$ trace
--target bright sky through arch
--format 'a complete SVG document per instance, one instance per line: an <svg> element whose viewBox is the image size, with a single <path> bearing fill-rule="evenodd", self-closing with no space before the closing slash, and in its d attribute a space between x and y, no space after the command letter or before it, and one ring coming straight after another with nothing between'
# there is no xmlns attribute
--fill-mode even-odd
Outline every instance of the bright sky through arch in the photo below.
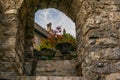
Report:
<svg viewBox="0 0 120 80"><path fill-rule="evenodd" d="M53 8L50 8L46 9L38 10L35 14L35 22L39 24L41 26L46 29L46 25L51 22L52 24L52 29L54 29L58 26L62 26L62 31L65 27L66 32L69 33L75 37L76 35L75 29L75 25L74 22L63 13L60 11Z"/></svg>

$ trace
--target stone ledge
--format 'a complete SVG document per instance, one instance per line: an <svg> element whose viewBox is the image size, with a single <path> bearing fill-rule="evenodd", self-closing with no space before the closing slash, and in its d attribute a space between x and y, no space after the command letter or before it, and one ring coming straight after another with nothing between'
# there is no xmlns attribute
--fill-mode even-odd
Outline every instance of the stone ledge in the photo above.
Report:
<svg viewBox="0 0 120 80"><path fill-rule="evenodd" d="M10 80L87 80L85 78L81 77L71 77L73 76L69 77L65 77L53 76L18 76L20 77L16 77L13 79Z"/></svg>
<svg viewBox="0 0 120 80"><path fill-rule="evenodd" d="M74 60L41 60L37 62L36 73L35 71L37 77L38 76L49 76L47 75L52 76L77 76L77 74L76 65Z"/></svg>

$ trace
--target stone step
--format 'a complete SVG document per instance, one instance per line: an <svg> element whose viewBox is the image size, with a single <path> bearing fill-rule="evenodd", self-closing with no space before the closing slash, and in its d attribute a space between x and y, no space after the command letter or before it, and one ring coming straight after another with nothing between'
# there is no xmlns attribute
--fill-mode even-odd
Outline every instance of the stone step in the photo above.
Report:
<svg viewBox="0 0 120 80"><path fill-rule="evenodd" d="M71 77L73 76L69 77L65 77L55 76L15 76L17 77L7 78L3 78L3 79L12 80L87 80L85 78L81 77ZM2 80L2 77L1 79Z"/></svg>
<svg viewBox="0 0 120 80"><path fill-rule="evenodd" d="M23 69L19 67L21 66L14 62L0 62L0 78L5 77L15 76L18 75L22 75L22 73L18 73L23 71L21 69ZM17 70L21 70L22 71L19 71Z"/></svg>
<svg viewBox="0 0 120 80"><path fill-rule="evenodd" d="M35 75L38 76L49 76L47 75L52 76L77 76L77 72L75 63L77 62L74 60L41 60L37 62L36 70L35 71Z"/></svg>

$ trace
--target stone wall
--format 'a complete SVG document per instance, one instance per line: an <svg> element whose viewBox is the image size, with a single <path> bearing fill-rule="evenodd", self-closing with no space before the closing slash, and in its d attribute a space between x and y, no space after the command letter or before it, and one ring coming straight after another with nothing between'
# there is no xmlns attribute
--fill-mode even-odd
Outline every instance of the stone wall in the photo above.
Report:
<svg viewBox="0 0 120 80"><path fill-rule="evenodd" d="M79 59L82 64L81 63L82 69L82 74L86 77L88 77L88 80L109 80L113 77L115 77L118 79L120 79L118 76L120 73L120 24L120 2L119 0L94 0L90 1L87 0L82 2L82 5L79 12L78 13L76 23L78 26L78 30L77 35L79 35L78 39L80 39L79 45L78 49ZM115 80L117 79L113 79L111 80ZM107 75L107 79L106 77Z"/></svg>
<svg viewBox="0 0 120 80"><path fill-rule="evenodd" d="M18 40L18 35L16 34L20 31L18 29L19 25L18 12L18 10L21 4L21 0L20 1L8 0L0 0L0 64L1 62L0 69L0 77L4 76L17 75L22 75L23 73L22 69L23 69L21 52L23 52L22 47L23 49L23 44L20 44L22 45L18 47L20 48L16 48L19 46L16 44L19 44L21 40Z"/></svg>
<svg viewBox="0 0 120 80"><path fill-rule="evenodd" d="M33 46L32 41L34 34L33 36L34 32L34 7L31 6L31 3L33 3L32 0L26 0L28 1L24 0L22 3L22 4L19 10L19 19L21 23L20 23L22 26L22 33L24 33L24 37L22 36L18 37L24 39L24 48L23 46L24 50L23 54L24 56L24 60L27 61L31 61L31 60L33 57Z"/></svg>
<svg viewBox="0 0 120 80"><path fill-rule="evenodd" d="M120 0L60 0L62 1L56 0L26 0L0 0L0 61L3 62L4 66L0 65L0 72L6 72L3 70L8 69L8 68L7 64L12 63L15 67L11 66L10 69L11 71L7 70L10 72L14 71L12 72L16 75L22 75L23 73L23 67L24 57L26 62L27 61L32 58L33 54L32 42L34 26L34 14L36 10L46 8L55 8L60 10L67 14L74 22L75 20L76 26L77 39L78 47L77 52L79 56L78 61L78 70L79 74L84 76L90 80L100 80L98 79L104 80L108 80L113 77L118 78L119 80L120 70L120 5Z"/></svg>
<svg viewBox="0 0 120 80"><path fill-rule="evenodd" d="M75 65L76 61L74 60L41 60L37 62L36 70L35 71L35 75L38 76L77 76L77 74L76 63Z"/></svg>
<svg viewBox="0 0 120 80"><path fill-rule="evenodd" d="M55 8L62 11L72 18L74 21L75 19L75 14L73 13L74 11L73 12L73 7L71 6L72 0L67 1L69 0L63 1L65 0L63 0L59 2L58 0L51 1L53 0L50 1L44 0L39 1L41 0L32 1L34 0L26 0L28 1L23 1L21 8L19 9L19 13L20 17L19 18L21 19L19 19L21 23L22 27L23 25L22 29L24 30L21 30L25 33L24 38L25 36L24 42L24 46L25 52L24 50L25 54L24 52L25 56L25 60L27 61L31 61L31 58L33 58L33 50L32 43L34 28L34 24L33 26L34 22L34 15L37 10L47 8Z"/></svg>
<svg viewBox="0 0 120 80"><path fill-rule="evenodd" d="M79 77L68 77L67 75L67 77L53 76L19 76L17 77L12 77L8 79L13 80L87 80L85 78Z"/></svg>

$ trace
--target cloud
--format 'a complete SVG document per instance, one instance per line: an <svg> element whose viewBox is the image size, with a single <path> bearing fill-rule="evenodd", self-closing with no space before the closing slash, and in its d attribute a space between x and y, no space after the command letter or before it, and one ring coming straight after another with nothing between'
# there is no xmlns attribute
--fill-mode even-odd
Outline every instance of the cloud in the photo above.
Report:
<svg viewBox="0 0 120 80"><path fill-rule="evenodd" d="M74 37L75 35L75 25L71 19L69 18L63 13L58 10L51 8L47 8L49 9L38 10L35 14L35 22L42 26L44 28L46 28L46 26L50 21L52 24L52 28L54 29L58 26L62 26L62 29L64 29L65 27L66 31L67 32L73 35Z"/></svg>

